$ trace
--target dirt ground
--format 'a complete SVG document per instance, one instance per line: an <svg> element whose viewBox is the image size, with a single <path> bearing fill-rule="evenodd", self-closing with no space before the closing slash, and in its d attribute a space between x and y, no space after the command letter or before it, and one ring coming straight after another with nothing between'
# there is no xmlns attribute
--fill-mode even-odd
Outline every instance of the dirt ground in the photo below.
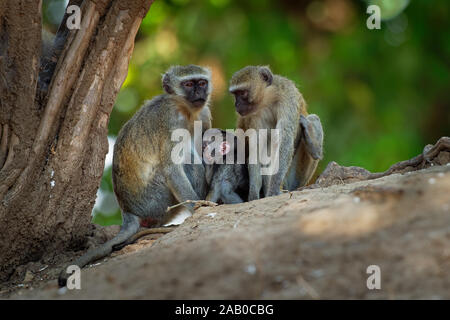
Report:
<svg viewBox="0 0 450 320"><path fill-rule="evenodd" d="M56 279L60 265L29 264L22 269L23 279L18 283L0 289L3 298L24 299L306 299L450 299L450 164L402 174L395 174L377 179L293 192L242 204L201 208L174 231L155 240L147 237L93 266L83 269L81 275L81 290L58 289ZM366 268L371 265L378 265L381 271L381 289L368 290Z"/></svg>

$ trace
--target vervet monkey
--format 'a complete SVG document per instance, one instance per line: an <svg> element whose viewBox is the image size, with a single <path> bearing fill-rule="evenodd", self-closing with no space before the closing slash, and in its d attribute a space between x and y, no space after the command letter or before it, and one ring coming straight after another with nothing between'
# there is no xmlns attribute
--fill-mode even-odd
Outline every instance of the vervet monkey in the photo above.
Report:
<svg viewBox="0 0 450 320"><path fill-rule="evenodd" d="M245 153L243 156L244 162L239 164L237 155L239 139L233 133L222 130L216 130L221 133L222 138L219 142L215 141L203 141L203 153L205 164L206 178L209 185L209 191L206 200L213 202L221 202L225 204L230 204L241 203L248 200L248 169L245 163ZM227 155L231 157L232 163L227 163ZM216 160L221 159L220 163ZM218 144L217 149L215 144Z"/></svg>
<svg viewBox="0 0 450 320"><path fill-rule="evenodd" d="M322 156L323 130L318 115L308 115L303 97L293 82L286 78L278 75L274 75L267 66L248 66L234 73L230 82L229 92L235 96L235 105L238 116L237 127L244 130L251 129L280 129L279 154L279 171L272 175L261 175L261 163L249 164L249 201L258 199L262 196L269 196L278 195L282 186L286 187L292 190L304 185L310 180Z"/></svg>
<svg viewBox="0 0 450 320"><path fill-rule="evenodd" d="M187 66L172 66L162 77L162 83L165 93L147 101L135 115L123 126L118 135L114 148L112 172L112 176L114 191L121 209L123 222L120 231L115 237L99 247L91 250L71 263L80 267L111 253L113 248L125 242L138 232L141 220L155 220L157 226L164 224L171 214L165 211L170 206L189 200L198 200L206 198L207 186L203 164L174 164L171 158L171 152L176 143L171 140L172 131L176 129L187 129L193 137L194 121L202 120L202 132L211 127L211 114L208 106L212 89L210 70L199 66L189 65ZM66 270L62 270L59 279L59 285L64 286L67 280ZM192 153L196 152L193 146Z"/></svg>

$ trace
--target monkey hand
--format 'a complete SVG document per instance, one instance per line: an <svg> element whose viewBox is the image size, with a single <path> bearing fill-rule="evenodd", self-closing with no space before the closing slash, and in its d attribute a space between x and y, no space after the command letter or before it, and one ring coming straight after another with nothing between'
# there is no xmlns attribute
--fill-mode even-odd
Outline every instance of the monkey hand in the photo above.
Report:
<svg viewBox="0 0 450 320"><path fill-rule="evenodd" d="M281 191L279 187L277 188L273 188L270 190L268 192L266 196L268 197L272 196L276 196L281 194Z"/></svg>
<svg viewBox="0 0 450 320"><path fill-rule="evenodd" d="M250 186L248 198L248 201L251 201L260 199L260 193L259 189L255 188L254 186Z"/></svg>

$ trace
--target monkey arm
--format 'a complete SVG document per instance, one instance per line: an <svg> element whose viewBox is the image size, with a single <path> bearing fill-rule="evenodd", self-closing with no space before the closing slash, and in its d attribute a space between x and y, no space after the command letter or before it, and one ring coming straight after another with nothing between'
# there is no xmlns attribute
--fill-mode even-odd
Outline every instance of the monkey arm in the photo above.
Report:
<svg viewBox="0 0 450 320"><path fill-rule="evenodd" d="M209 201L217 203L220 198L221 194L219 188L215 187L217 186L215 184L212 189L209 192L206 198L206 201Z"/></svg>
<svg viewBox="0 0 450 320"><path fill-rule="evenodd" d="M230 193L223 193L222 198L223 203L226 204L235 204L242 203L244 202L240 196L235 192L233 191L228 192Z"/></svg>
<svg viewBox="0 0 450 320"><path fill-rule="evenodd" d="M209 107L205 106L202 110L199 117L202 122L202 133L204 133L204 132L212 127L211 120L211 113Z"/></svg>
<svg viewBox="0 0 450 320"><path fill-rule="evenodd" d="M271 196L280 194L280 188L288 170L290 166L293 156L294 152L295 136L294 137L295 127L291 121L279 120L275 128L280 130L280 137L278 153L274 155L271 155L272 161L274 161L275 157L278 157L278 171L270 177L267 188L265 188L265 196Z"/></svg>
<svg viewBox="0 0 450 320"><path fill-rule="evenodd" d="M249 184L248 201L252 201L255 200L260 199L260 195L263 182L261 171L261 166L258 153L259 153L258 140L250 141L246 139L246 143L248 156L247 165ZM247 126L241 126L245 128ZM250 128L253 126L249 126Z"/></svg>
<svg viewBox="0 0 450 320"><path fill-rule="evenodd" d="M178 164L178 165L175 164L171 166L166 170L166 177L168 185L173 195L178 202L183 202L189 200L200 200L199 196L194 189L185 172L182 165ZM194 206L189 205L190 208Z"/></svg>
<svg viewBox="0 0 450 320"><path fill-rule="evenodd" d="M233 184L229 181L219 178L214 180L212 188L208 194L206 201L217 202L221 199L224 204L231 204L242 203L244 202L240 196L235 192Z"/></svg>
<svg viewBox="0 0 450 320"><path fill-rule="evenodd" d="M224 204L230 204L243 203L243 201L241 197L233 190L233 185L228 182L224 181L223 183L222 181L221 191L222 197L221 197Z"/></svg>
<svg viewBox="0 0 450 320"><path fill-rule="evenodd" d="M249 164L248 166L249 180L249 192L248 201L256 200L260 198L260 192L262 185L261 166L258 164Z"/></svg>

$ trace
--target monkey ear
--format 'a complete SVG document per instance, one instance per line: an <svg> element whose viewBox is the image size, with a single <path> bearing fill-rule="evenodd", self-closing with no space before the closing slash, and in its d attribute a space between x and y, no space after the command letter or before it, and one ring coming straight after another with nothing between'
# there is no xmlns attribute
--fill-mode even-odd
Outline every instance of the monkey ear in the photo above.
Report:
<svg viewBox="0 0 450 320"><path fill-rule="evenodd" d="M220 145L220 150L219 152L221 155L225 155L229 153L231 149L230 145L227 141L223 141Z"/></svg>
<svg viewBox="0 0 450 320"><path fill-rule="evenodd" d="M167 73L163 75L162 81L163 89L164 89L166 93L171 94L175 93L174 92L174 91L170 85L170 77Z"/></svg>
<svg viewBox="0 0 450 320"><path fill-rule="evenodd" d="M261 67L260 72L262 79L269 85L271 85L273 80L273 75L271 71L268 67Z"/></svg>

